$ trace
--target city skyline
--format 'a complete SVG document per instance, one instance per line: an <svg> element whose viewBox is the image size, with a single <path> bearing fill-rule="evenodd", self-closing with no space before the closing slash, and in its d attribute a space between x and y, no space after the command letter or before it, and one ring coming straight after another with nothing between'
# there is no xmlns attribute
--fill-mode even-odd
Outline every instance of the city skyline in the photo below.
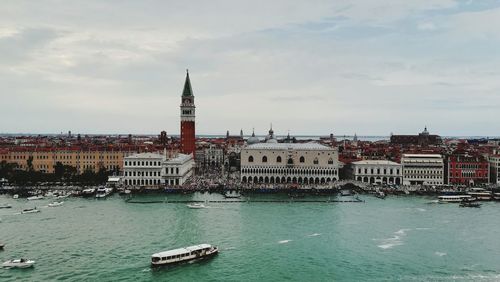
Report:
<svg viewBox="0 0 500 282"><path fill-rule="evenodd" d="M162 129L175 136L179 131L179 99L184 83L185 69L189 67L197 109L196 126L198 135L230 133L237 136L241 128L247 136L254 127L259 135L265 134L271 122L277 135L310 135L363 135L416 134L426 125L432 133L444 136L499 136L500 128L494 117L500 102L498 81L500 60L498 53L500 5L493 1L384 1L344 1L290 2L205 3L89 1L62 3L55 1L19 1L3 2L0 17L0 81L2 105L0 133L55 133L71 131L75 134L158 134Z"/></svg>

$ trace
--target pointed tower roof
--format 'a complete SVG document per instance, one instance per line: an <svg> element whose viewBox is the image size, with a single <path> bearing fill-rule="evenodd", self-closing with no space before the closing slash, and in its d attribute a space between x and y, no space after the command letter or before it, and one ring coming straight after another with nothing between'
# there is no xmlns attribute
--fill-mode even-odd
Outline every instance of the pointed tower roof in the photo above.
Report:
<svg viewBox="0 0 500 282"><path fill-rule="evenodd" d="M186 78L184 87L183 91L182 96L194 96L193 93L189 76L189 73L187 69L186 71Z"/></svg>

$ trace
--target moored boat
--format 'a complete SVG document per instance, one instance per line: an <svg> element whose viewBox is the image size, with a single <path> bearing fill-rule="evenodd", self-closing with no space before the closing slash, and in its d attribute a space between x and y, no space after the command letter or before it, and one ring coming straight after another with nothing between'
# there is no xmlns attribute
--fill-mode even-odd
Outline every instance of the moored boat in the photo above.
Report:
<svg viewBox="0 0 500 282"><path fill-rule="evenodd" d="M96 190L95 188L86 188L88 189L84 189L81 191L81 195L84 197L89 197L94 195Z"/></svg>
<svg viewBox="0 0 500 282"><path fill-rule="evenodd" d="M461 202L459 206L462 207L471 207L478 208L482 205L481 204L473 201L464 201L462 202Z"/></svg>
<svg viewBox="0 0 500 282"><path fill-rule="evenodd" d="M64 202L62 201L58 202L53 202L49 204L48 203L48 207L55 207L62 206Z"/></svg>
<svg viewBox="0 0 500 282"><path fill-rule="evenodd" d="M212 246L208 244L202 244L181 248L156 253L151 256L151 264L153 267L158 266L170 265L193 260L212 257L218 254L218 249L216 246Z"/></svg>
<svg viewBox="0 0 500 282"><path fill-rule="evenodd" d="M477 200L482 201L488 201L493 199L493 195L492 195L491 191L486 190L482 188L471 188L467 194L473 197Z"/></svg>
<svg viewBox="0 0 500 282"><path fill-rule="evenodd" d="M27 214L34 213L38 213L41 211L39 210L35 207L36 208L28 209L23 209L25 210L21 211L21 214Z"/></svg>
<svg viewBox="0 0 500 282"><path fill-rule="evenodd" d="M0 250L3 250L5 245L3 244L5 243L0 242Z"/></svg>
<svg viewBox="0 0 500 282"><path fill-rule="evenodd" d="M198 203L194 203L192 204L187 204L186 206L191 209L199 209L206 208L206 206L202 204Z"/></svg>
<svg viewBox="0 0 500 282"><path fill-rule="evenodd" d="M13 199L18 199L19 197L19 195L18 194L14 194L13 197Z"/></svg>
<svg viewBox="0 0 500 282"><path fill-rule="evenodd" d="M12 208L13 207L9 204L4 204L6 205L2 205L1 204L0 209L8 208Z"/></svg>
<svg viewBox="0 0 500 282"><path fill-rule="evenodd" d="M7 268L28 268L33 266L35 262L36 261L22 258L20 259L15 259L7 261L2 264L2 267Z"/></svg>
<svg viewBox="0 0 500 282"><path fill-rule="evenodd" d="M112 193L113 189L111 188L103 187L99 187L96 192L95 198L104 198L108 196Z"/></svg>
<svg viewBox="0 0 500 282"><path fill-rule="evenodd" d="M35 200L39 200L44 199L44 196L40 195L35 195L37 196L31 196L26 199L30 201Z"/></svg>

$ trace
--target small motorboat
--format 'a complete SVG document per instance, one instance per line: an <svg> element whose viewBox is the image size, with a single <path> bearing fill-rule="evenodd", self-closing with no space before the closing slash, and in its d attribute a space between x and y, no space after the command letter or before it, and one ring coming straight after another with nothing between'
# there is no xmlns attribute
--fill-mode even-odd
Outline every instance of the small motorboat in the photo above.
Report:
<svg viewBox="0 0 500 282"><path fill-rule="evenodd" d="M27 200L31 201L34 200L39 200L44 199L44 196L40 195L35 195L37 196L32 196L27 198Z"/></svg>
<svg viewBox="0 0 500 282"><path fill-rule="evenodd" d="M464 201L460 203L459 207L469 207L478 208L482 205L481 204L476 202L470 201Z"/></svg>
<svg viewBox="0 0 500 282"><path fill-rule="evenodd" d="M20 259L15 259L7 261L2 264L2 267L7 268L28 268L33 266L35 262L36 261L22 258Z"/></svg>
<svg viewBox="0 0 500 282"><path fill-rule="evenodd" d="M5 204L5 205L0 206L0 209L8 208L12 208L13 207L9 204Z"/></svg>
<svg viewBox="0 0 500 282"><path fill-rule="evenodd" d="M385 199L386 195L383 191L378 191L375 193L375 197L382 199Z"/></svg>
<svg viewBox="0 0 500 282"><path fill-rule="evenodd" d="M192 204L185 205L189 208L192 209L201 209L206 208L206 206L202 204L198 203L194 203Z"/></svg>
<svg viewBox="0 0 500 282"><path fill-rule="evenodd" d="M3 250L5 245L3 244L5 243L0 242L0 250Z"/></svg>
<svg viewBox="0 0 500 282"><path fill-rule="evenodd" d="M20 213L23 214L38 213L41 211L39 210L35 207L36 208L29 209L25 209Z"/></svg>
<svg viewBox="0 0 500 282"><path fill-rule="evenodd" d="M58 202L53 202L49 204L48 203L48 207L55 207L62 206L64 202L62 201Z"/></svg>
<svg viewBox="0 0 500 282"><path fill-rule="evenodd" d="M60 195L56 197L59 199L61 199L69 197L71 194L67 194L65 195Z"/></svg>
<svg viewBox="0 0 500 282"><path fill-rule="evenodd" d="M19 195L18 194L14 194L13 197L13 199L18 199L19 197Z"/></svg>

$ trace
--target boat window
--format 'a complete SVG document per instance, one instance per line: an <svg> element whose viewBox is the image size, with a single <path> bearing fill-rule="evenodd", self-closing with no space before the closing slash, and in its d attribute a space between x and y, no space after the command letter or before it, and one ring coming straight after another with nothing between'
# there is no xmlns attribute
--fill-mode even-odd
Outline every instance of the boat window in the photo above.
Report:
<svg viewBox="0 0 500 282"><path fill-rule="evenodd" d="M162 257L162 260L166 260L167 258L166 257Z"/></svg>
<svg viewBox="0 0 500 282"><path fill-rule="evenodd" d="M152 257L152 262L157 262L161 259L159 257Z"/></svg>

